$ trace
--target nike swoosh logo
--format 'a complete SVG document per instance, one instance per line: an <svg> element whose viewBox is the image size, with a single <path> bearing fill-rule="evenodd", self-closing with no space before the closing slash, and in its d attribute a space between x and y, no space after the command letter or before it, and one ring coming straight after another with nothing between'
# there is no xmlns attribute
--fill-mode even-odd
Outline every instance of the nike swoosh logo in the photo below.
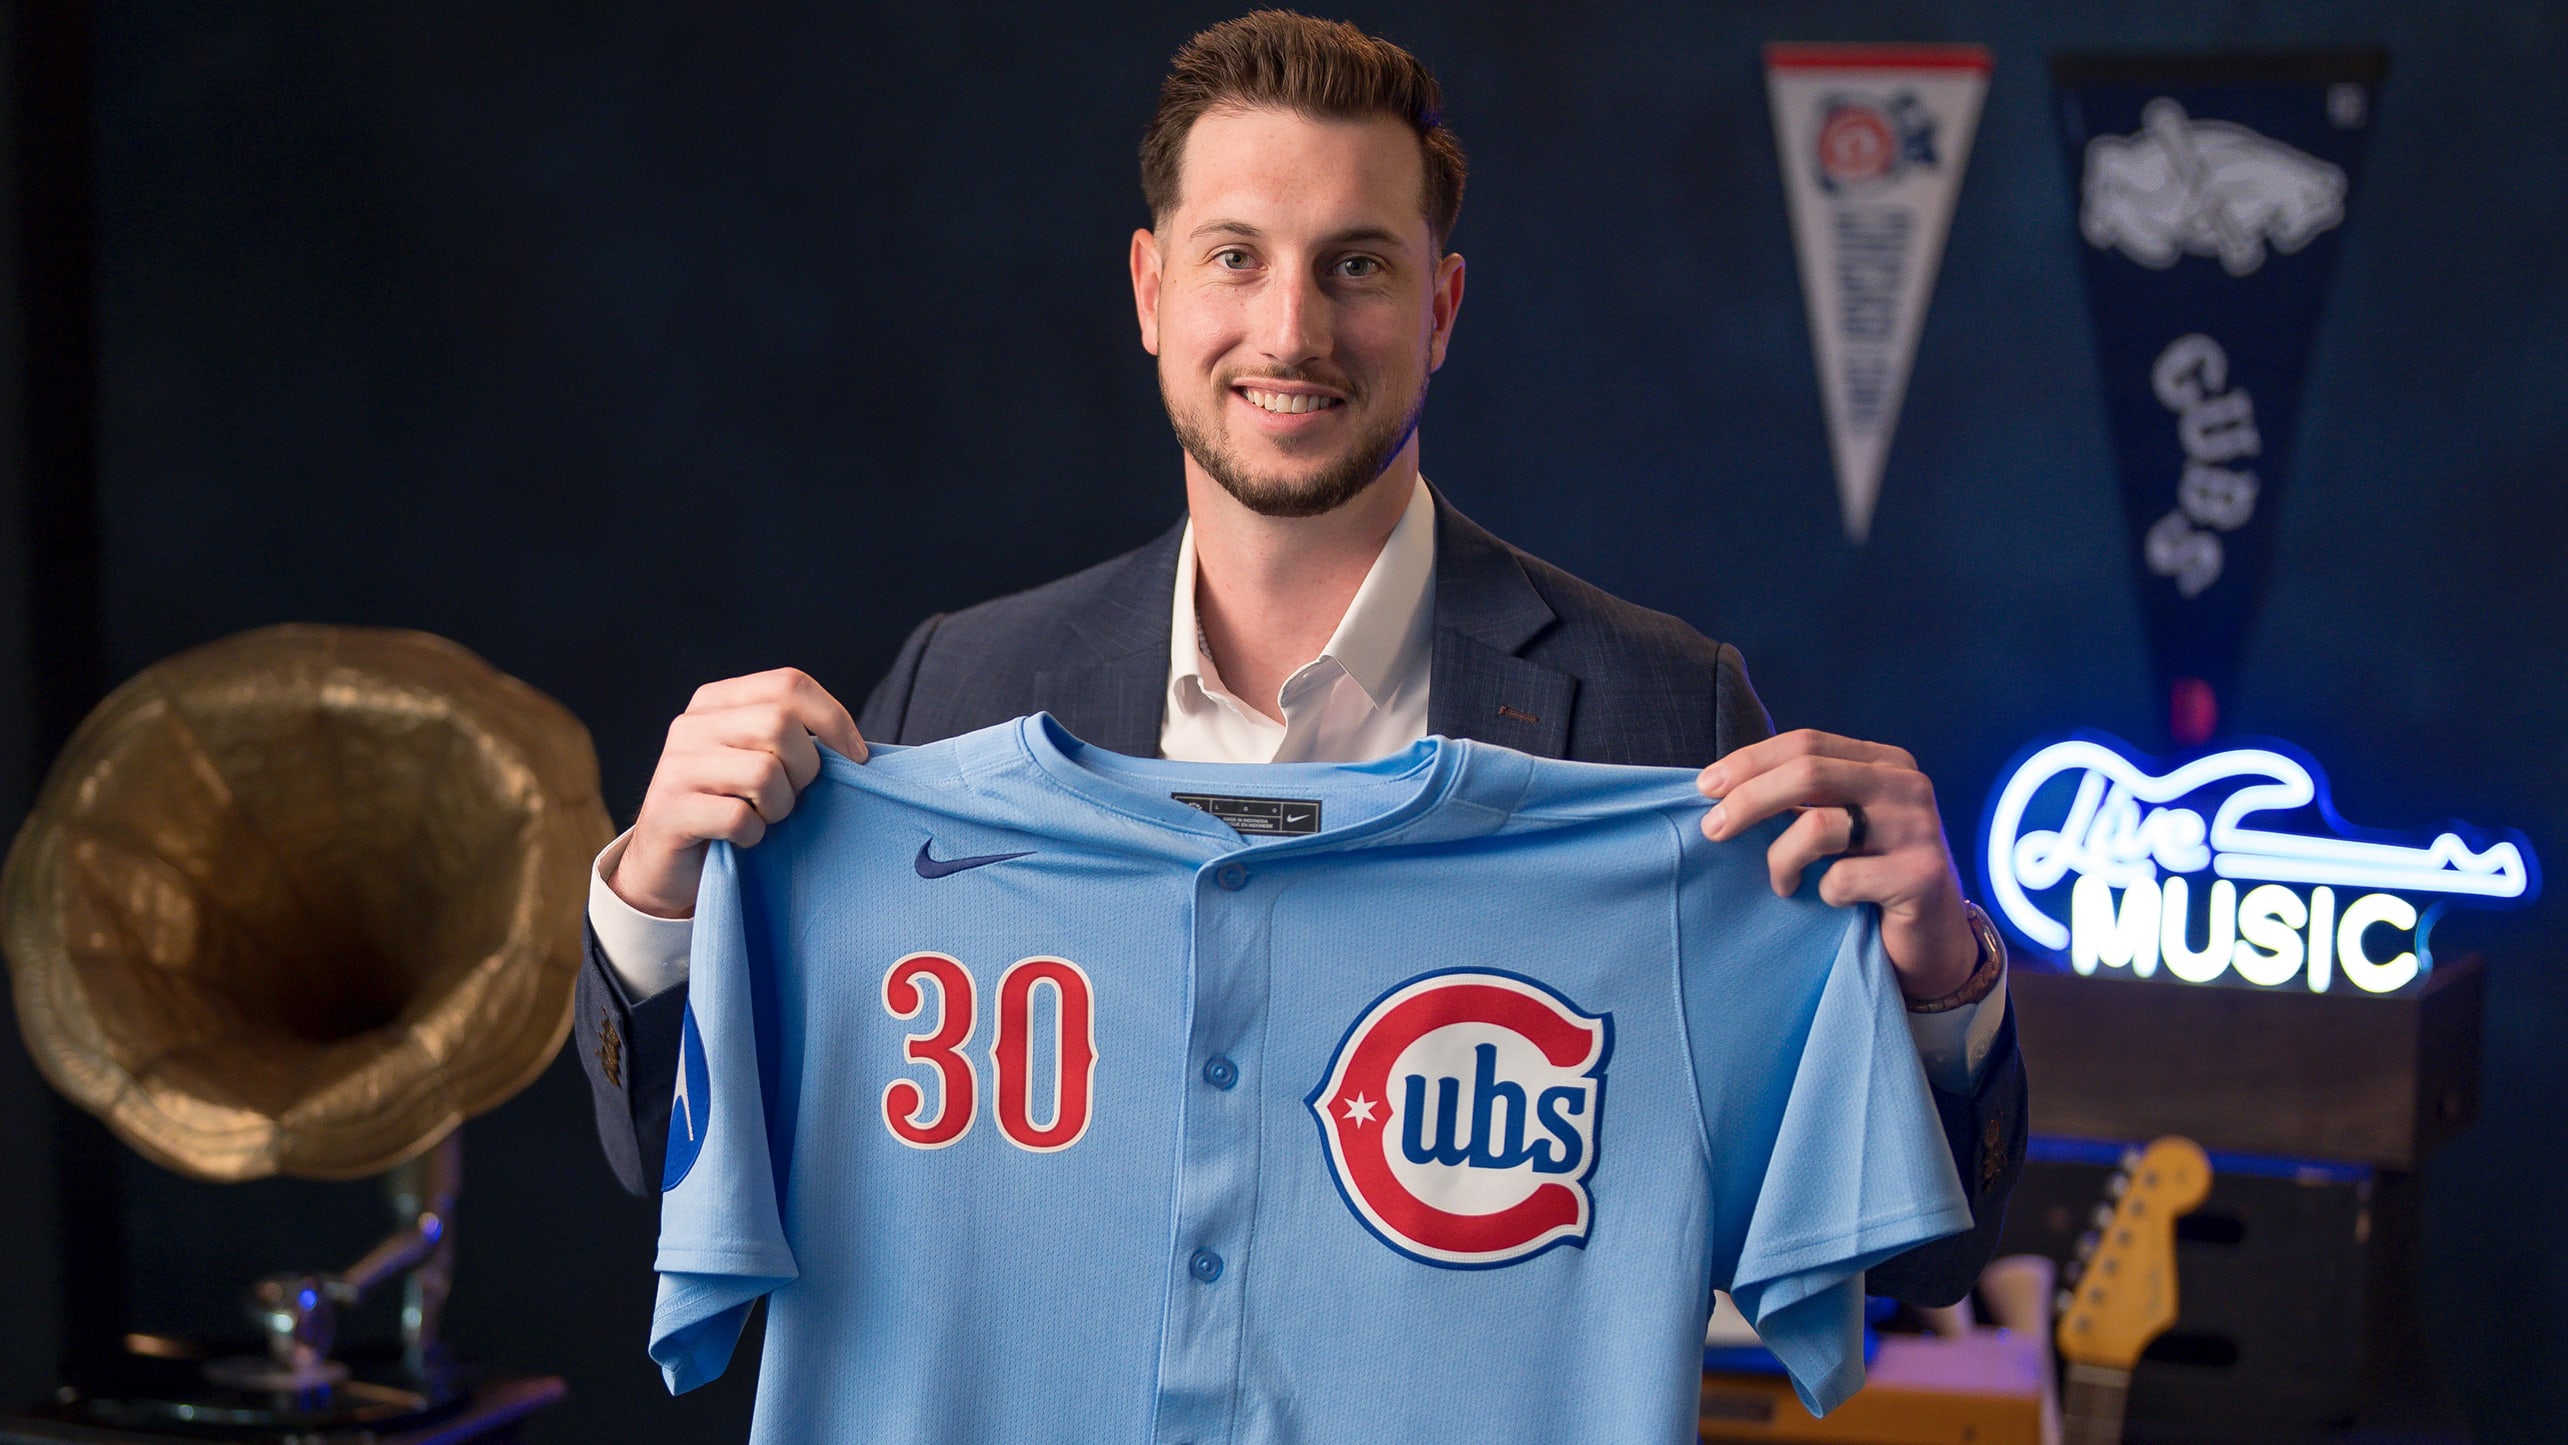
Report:
<svg viewBox="0 0 2568 1445"><path fill-rule="evenodd" d="M931 841L923 842L915 861L917 875L924 879L938 879L967 870L1032 855L1033 850L958 858L939 861L930 855Z"/></svg>

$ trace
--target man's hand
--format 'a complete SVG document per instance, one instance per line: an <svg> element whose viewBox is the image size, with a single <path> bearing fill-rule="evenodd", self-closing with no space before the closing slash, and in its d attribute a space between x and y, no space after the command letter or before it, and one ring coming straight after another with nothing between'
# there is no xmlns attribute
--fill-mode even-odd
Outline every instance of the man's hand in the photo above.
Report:
<svg viewBox="0 0 2568 1445"><path fill-rule="evenodd" d="M800 670L786 668L707 684L695 693L686 712L674 721L629 841L607 882L616 894L641 912L669 919L691 915L708 842L717 839L748 847L791 811L797 795L821 770L815 738L860 763L869 752L848 710Z"/></svg>
<svg viewBox="0 0 2568 1445"><path fill-rule="evenodd" d="M1842 855L1820 880L1819 896L1833 907L1868 901L1880 906L1884 945L1909 1000L1933 999L1956 990L1971 977L1980 950L1968 918L1931 784L1904 750L1804 729L1738 749L1702 772L1697 787L1721 801L1706 814L1701 827L1708 838L1723 841L1767 818L1795 809L1801 815L1772 843L1767 856L1771 883L1778 896L1796 892L1804 869L1825 856Z"/></svg>

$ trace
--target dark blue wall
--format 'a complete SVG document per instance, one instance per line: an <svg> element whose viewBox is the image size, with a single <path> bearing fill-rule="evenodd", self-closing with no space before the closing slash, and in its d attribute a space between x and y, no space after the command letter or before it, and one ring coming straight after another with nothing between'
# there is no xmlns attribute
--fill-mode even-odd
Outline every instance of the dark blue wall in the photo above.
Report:
<svg viewBox="0 0 2568 1445"><path fill-rule="evenodd" d="M1052 8L499 4L398 7L106 3L99 73L107 623L119 674L189 644L277 619L403 624L449 634L564 700L595 728L613 806L636 802L667 718L703 679L790 661L859 696L919 615L1046 579L1147 538L1180 508L1177 461L1133 327L1121 255L1140 212L1132 151L1168 52L1218 8L1126 5L1087 19ZM1741 645L1777 718L1902 743L1921 756L1965 836L1998 763L2033 734L2075 725L2156 737L2045 66L2054 49L2383 43L2393 58L2313 370L2270 600L2225 722L2298 740L2332 766L2342 809L2359 822L2513 824L2568 859L2568 499L2567 28L2557 4L1631 3L1594 16L1486 1L1357 10L1438 68L1476 169L1456 244L1471 260L1469 298L1423 429L1426 470L1483 523L1595 581ZM1975 40L1997 67L1869 547L1842 541L1758 61L1767 39ZM2429 1330L2487 1439L2530 1439L2567 1412L2568 1193L2568 927L2556 903L2446 927L2491 956L2485 1114L2429 1171ZM473 1129L456 1334L485 1359L564 1370L579 1393L540 1439L737 1438L749 1372L672 1406L643 1357L653 1212L617 1194L590 1148L583 1086L570 1060ZM363 1190L279 1185L215 1192L130 1162L138 1327L221 1326L248 1267L333 1261L372 1226Z"/></svg>
<svg viewBox="0 0 2568 1445"><path fill-rule="evenodd" d="M20 399L25 380L17 338L23 327L14 279L19 270L15 226L0 223L0 323L0 459L0 541L0 829L13 831L31 793L37 763L31 669L32 588L20 584L28 577L27 490L19 459L23 453ZM11 1000L0 996L0 1146L24 1164L17 1187L0 1188L0 1238L52 1241L58 1237L51 1177L55 1108L30 1059L12 1043L17 1033ZM0 1249L0 1346L0 1360L24 1359L24 1366L0 1365L0 1403L40 1388L59 1328L57 1258L49 1248ZM20 103L15 84L16 16L0 11L0 110L14 126ZM17 179L14 148L0 146L0 195L13 195ZM0 210L0 222L15 216Z"/></svg>

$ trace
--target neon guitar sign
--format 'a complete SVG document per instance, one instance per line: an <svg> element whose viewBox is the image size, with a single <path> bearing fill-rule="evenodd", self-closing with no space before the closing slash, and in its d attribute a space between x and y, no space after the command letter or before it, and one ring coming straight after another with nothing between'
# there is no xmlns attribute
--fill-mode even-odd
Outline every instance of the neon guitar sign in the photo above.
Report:
<svg viewBox="0 0 2568 1445"><path fill-rule="evenodd" d="M2446 905L2505 906L2529 902L2538 892L2538 864L2520 832L2473 836L2457 825L2421 842L2352 828L2335 815L2316 764L2278 743L2243 746L2199 756L2163 772L2115 739L2085 734L2030 750L2002 779L1989 807L1983 865L1999 914L2024 941L2067 959L2081 975L2108 967L2208 984L2231 972L2248 985L2273 988L2299 980L2311 991L2327 992L2339 978L2365 993L2389 993L2407 987L2432 965L2425 935Z"/></svg>

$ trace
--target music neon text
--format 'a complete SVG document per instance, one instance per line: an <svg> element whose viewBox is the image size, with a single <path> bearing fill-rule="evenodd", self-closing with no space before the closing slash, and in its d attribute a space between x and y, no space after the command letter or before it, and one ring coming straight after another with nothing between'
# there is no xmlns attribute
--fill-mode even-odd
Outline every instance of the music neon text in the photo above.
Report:
<svg viewBox="0 0 2568 1445"><path fill-rule="evenodd" d="M2065 956L2082 975L2112 967L2206 984L2233 970L2247 984L2276 988L2299 978L2312 991L2327 991L2340 978L2363 992L2391 992L2410 985L2432 962L2418 931L2432 920L2405 893L2485 903L2524 902L2538 889L2536 864L2518 834L2479 846L2448 830L2421 844L2380 841L2278 827L2318 812L2336 834L2348 833L2326 808L2319 777L2303 760L2272 748L2241 748L2203 756L2159 776L2107 739L2079 738L2037 749L2003 780L1990 808L1984 861L1997 912L2027 942ZM2032 826L2036 802L2052 826Z"/></svg>

